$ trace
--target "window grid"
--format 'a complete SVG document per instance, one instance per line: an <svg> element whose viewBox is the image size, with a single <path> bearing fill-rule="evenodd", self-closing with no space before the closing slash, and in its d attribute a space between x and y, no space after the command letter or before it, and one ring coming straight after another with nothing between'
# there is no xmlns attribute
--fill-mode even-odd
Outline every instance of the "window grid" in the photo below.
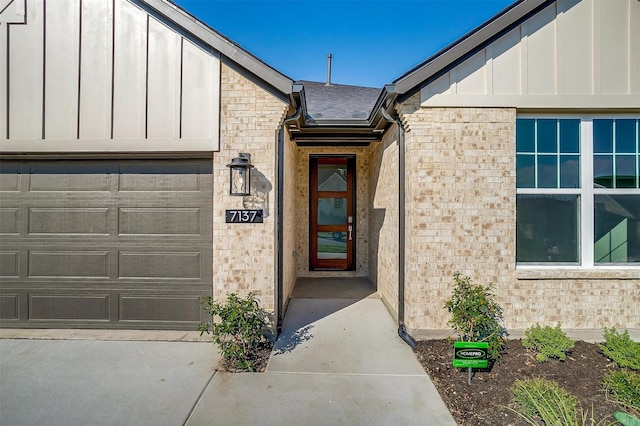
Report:
<svg viewBox="0 0 640 426"><path fill-rule="evenodd" d="M618 181L618 158L630 157L634 159L635 165L634 169L635 174L634 179L633 188L640 188L640 169L639 124L640 120L635 119L634 126L634 142L635 152L618 152L618 133L619 121L622 119L612 119L612 148L610 152L595 152L594 156L604 157L611 156L612 166L611 187L605 187L609 189L626 189L630 187L624 186L620 187Z"/></svg>
<svg viewBox="0 0 640 426"><path fill-rule="evenodd" d="M580 188L580 184L579 180L573 187L569 186L563 186L562 165L562 161L564 157L577 157L578 161L578 177L580 176L582 167L582 161L580 161L581 149L580 132L578 132L578 150L574 152L572 151L563 151L561 146L562 142L562 133L561 125L564 120L569 121L573 120L577 121L579 120L574 118L568 119L553 119L555 126L555 132L554 149L552 152L540 151L539 147L540 143L539 130L539 124L541 119L533 118L534 132L533 151L517 151L516 155L522 158L529 157L533 157L533 169L534 179L533 188L548 189ZM541 186L540 177L540 173L541 159L553 157L555 166L555 186Z"/></svg>
<svg viewBox="0 0 640 426"><path fill-rule="evenodd" d="M636 263L596 263L594 257L595 230L594 201L596 195L620 195L629 194L638 195L640 184L640 119L637 115L633 116L618 115L614 117L605 115L593 116L564 116L560 118L556 116L532 115L523 114L518 116L518 119L531 119L536 120L546 118L559 119L572 119L579 120L579 154L573 154L580 156L579 173L579 179L580 185L576 188L539 188L536 174L535 187L517 187L516 194L579 194L579 227L580 231L578 236L579 252L579 260L577 264L564 264L564 267L599 268L628 268L637 269L640 265ZM637 188L594 188L594 157L600 153L594 153L594 120L607 119L635 119L635 153L626 153L626 155L635 155L636 159L635 169L636 173L635 180ZM563 268L563 263L527 263L518 263L518 267L553 268ZM537 125L533 152L523 151L516 151L517 155L538 156L537 143ZM537 175L538 164L536 160L534 167ZM557 146L561 143L559 139L555 142ZM559 180L557 186L561 185Z"/></svg>

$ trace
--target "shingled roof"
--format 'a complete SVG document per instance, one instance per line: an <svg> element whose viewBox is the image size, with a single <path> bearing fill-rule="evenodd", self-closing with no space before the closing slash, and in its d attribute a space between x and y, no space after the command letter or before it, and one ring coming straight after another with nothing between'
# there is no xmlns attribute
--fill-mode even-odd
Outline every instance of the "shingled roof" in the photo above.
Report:
<svg viewBox="0 0 640 426"><path fill-rule="evenodd" d="M321 82L299 81L297 83L303 85L305 90L308 114L315 120L350 120L357 119L364 120L368 118L382 89L366 87L336 84L327 85Z"/></svg>

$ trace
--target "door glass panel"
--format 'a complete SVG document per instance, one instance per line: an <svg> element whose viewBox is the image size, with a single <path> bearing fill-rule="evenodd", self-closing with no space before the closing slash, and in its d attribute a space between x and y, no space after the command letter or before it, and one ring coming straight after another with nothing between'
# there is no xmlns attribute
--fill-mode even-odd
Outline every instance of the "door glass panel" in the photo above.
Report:
<svg viewBox="0 0 640 426"><path fill-rule="evenodd" d="M318 216L317 225L345 225L347 222L347 198L318 198Z"/></svg>
<svg viewBox="0 0 640 426"><path fill-rule="evenodd" d="M347 259L347 232L317 232L317 259Z"/></svg>
<svg viewBox="0 0 640 426"><path fill-rule="evenodd" d="M318 164L318 191L347 191L347 165L335 164Z"/></svg>

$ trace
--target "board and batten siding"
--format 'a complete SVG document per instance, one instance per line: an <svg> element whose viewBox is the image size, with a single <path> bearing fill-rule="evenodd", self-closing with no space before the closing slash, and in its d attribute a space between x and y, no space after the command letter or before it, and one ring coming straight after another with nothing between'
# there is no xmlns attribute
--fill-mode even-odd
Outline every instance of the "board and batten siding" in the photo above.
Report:
<svg viewBox="0 0 640 426"><path fill-rule="evenodd" d="M640 108L640 3L636 0L559 0L481 49L428 84L421 89L421 105L425 107L468 106L497 106L527 108Z"/></svg>
<svg viewBox="0 0 640 426"><path fill-rule="evenodd" d="M220 56L218 52L173 27L159 16L129 0L15 0L2 10L4 0L0 0L0 152L209 152L219 150Z"/></svg>

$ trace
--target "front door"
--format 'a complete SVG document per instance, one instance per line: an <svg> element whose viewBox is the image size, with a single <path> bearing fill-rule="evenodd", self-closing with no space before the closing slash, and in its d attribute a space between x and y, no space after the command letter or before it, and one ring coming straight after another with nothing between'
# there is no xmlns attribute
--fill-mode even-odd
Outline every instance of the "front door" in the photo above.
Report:
<svg viewBox="0 0 640 426"><path fill-rule="evenodd" d="M310 157L310 266L312 270L353 270L355 231L354 202L354 181L355 157L318 157Z"/></svg>

